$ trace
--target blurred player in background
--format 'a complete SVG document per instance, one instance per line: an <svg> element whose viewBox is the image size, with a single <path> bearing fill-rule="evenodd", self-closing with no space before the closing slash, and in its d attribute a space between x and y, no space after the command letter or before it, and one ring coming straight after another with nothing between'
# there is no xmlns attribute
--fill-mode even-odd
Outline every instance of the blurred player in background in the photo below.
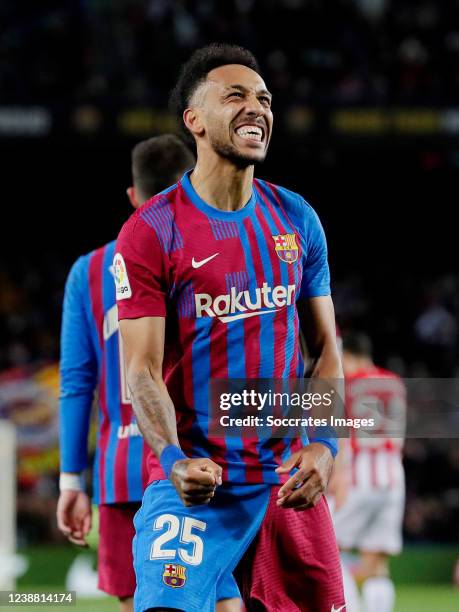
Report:
<svg viewBox="0 0 459 612"><path fill-rule="evenodd" d="M336 379L342 375L330 289L325 236L316 212L298 194L254 178L254 166L265 159L272 132L271 96L260 74L256 60L248 50L230 45L211 45L196 51L182 69L174 94L177 112L197 145L197 167L134 214L121 230L114 261L120 326L125 344L129 384L139 425L152 451L149 484L136 517L135 565L137 580L135 610L210 612L215 608L215 586L224 573L233 569L258 532L268 544L261 571L245 574L244 597L248 610L325 612L345 610L339 555L328 508L323 496L336 452L336 439L317 438L309 442L297 439L213 437L209 430L211 378L296 378L303 370L299 344L300 325L315 365L313 376Z"/></svg>
<svg viewBox="0 0 459 612"><path fill-rule="evenodd" d="M376 422L374 432L359 435L359 430L352 429L348 443L348 455L340 459L348 465L348 486L347 497L341 496L334 513L335 528L339 545L342 551L358 550L359 554L358 564L351 568L345 556L344 569L347 612L393 612L395 599L395 590L389 574L388 557L400 553L402 546L402 525L404 509L405 485L402 453L406 416L406 392L402 381L396 374L378 367L373 363L371 341L364 333L348 333L343 335L343 363L346 382L346 417L351 418L374 418ZM333 483L333 489L344 490ZM341 478L345 477L342 468L339 473ZM361 586L361 596L357 587Z"/></svg>
<svg viewBox="0 0 459 612"><path fill-rule="evenodd" d="M134 417L126 381L122 343L119 334L112 261L116 243L112 242L76 260L71 270L66 285L63 312L61 350L60 446L61 460L60 494L57 510L58 527L74 544L83 545L91 527L91 500L84 490L81 473L88 465L88 436L91 409L96 388L99 394L99 427L93 475L94 501L99 504L100 536L98 555L99 588L119 598L124 612L131 610L135 584L132 560L133 517L140 505L147 476L144 461L146 450ZM164 135L138 143L132 151L132 165L133 185L126 191L132 206L137 208L155 194L176 181L186 169L194 166L194 156L182 141L173 135Z"/></svg>

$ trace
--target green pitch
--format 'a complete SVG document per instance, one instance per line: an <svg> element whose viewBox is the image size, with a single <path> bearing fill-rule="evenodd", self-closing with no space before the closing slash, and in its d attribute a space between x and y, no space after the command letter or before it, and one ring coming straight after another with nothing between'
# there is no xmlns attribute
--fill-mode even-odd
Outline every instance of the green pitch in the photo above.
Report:
<svg viewBox="0 0 459 612"><path fill-rule="evenodd" d="M457 612L459 609L459 591L447 585L424 586L416 585L403 585L397 587L397 599L396 612ZM111 598L100 600L88 599L86 600L80 599L75 606L63 607L34 606L26 607L27 612L55 612L59 610L70 612L118 612L118 608L117 601ZM33 587L29 587L27 591L34 591ZM12 611L18 608L4 608ZM45 590L41 585L40 590Z"/></svg>
<svg viewBox="0 0 459 612"><path fill-rule="evenodd" d="M459 590L449 586L455 561L459 555L458 547L448 547L428 546L407 548L400 557L394 558L391 563L391 569L396 585L397 601L396 612L459 612ZM71 545L50 547L34 547L21 551L29 560L29 571L18 580L17 590L28 592L59 591L63 586L68 569L76 554L81 553ZM23 612L56 612L60 610L70 612L117 612L119 608L116 600L112 598L102 599L80 599L76 606L57 607L53 606L25 606ZM0 607L0 611L5 610L17 611L18 607Z"/></svg>
<svg viewBox="0 0 459 612"><path fill-rule="evenodd" d="M396 612L457 612L459 609L459 590L446 586L437 585L433 586L409 585L396 586L397 599Z"/></svg>

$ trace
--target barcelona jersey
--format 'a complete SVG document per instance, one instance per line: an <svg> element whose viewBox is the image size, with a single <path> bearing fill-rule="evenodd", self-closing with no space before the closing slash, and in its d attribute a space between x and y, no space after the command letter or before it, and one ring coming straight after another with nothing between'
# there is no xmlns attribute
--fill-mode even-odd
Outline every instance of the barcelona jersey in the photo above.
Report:
<svg viewBox="0 0 459 612"><path fill-rule="evenodd" d="M61 357L60 436L61 470L67 472L79 472L88 466L87 444L91 409L95 392L97 389L99 410L97 447L93 475L94 502L104 504L140 501L147 481L146 462L146 448L134 418L126 378L123 349L119 333L113 269L114 241L76 260L70 272L65 287L61 339Z"/></svg>
<svg viewBox="0 0 459 612"><path fill-rule="evenodd" d="M326 243L323 230L315 211L297 194L261 180L254 180L251 199L238 211L223 211L203 201L192 186L188 172L178 183L151 199L134 213L121 230L117 243L114 264L119 318L166 317L166 331L163 376L176 411L180 446L189 457L210 457L223 468L223 479L235 483L280 483L280 477L273 470L301 445L301 440L215 437L209 433L210 379L293 378L303 373L299 341L299 322L296 300L330 295L330 285ZM165 477L153 459L149 465L149 481Z"/></svg>

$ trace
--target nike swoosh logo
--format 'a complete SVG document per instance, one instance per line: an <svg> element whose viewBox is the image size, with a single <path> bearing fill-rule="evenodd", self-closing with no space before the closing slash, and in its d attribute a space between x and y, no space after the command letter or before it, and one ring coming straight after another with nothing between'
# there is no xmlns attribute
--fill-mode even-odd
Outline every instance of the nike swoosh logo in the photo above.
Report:
<svg viewBox="0 0 459 612"><path fill-rule="evenodd" d="M220 253L215 253L207 258L199 261L196 261L194 257L192 259L192 267L196 269L199 268L207 263L217 256Z"/></svg>
<svg viewBox="0 0 459 612"><path fill-rule="evenodd" d="M344 605L339 608L335 608L334 604L331 610L331 612L340 612L344 610L346 606L347 605Z"/></svg>
<svg viewBox="0 0 459 612"><path fill-rule="evenodd" d="M252 317L267 314L272 314L278 312L279 308L275 310L268 310L255 312L243 313L235 315L225 316L219 317L219 320L224 323L226 323L238 320ZM332 610L332 612L339 612L339 610L335 611Z"/></svg>

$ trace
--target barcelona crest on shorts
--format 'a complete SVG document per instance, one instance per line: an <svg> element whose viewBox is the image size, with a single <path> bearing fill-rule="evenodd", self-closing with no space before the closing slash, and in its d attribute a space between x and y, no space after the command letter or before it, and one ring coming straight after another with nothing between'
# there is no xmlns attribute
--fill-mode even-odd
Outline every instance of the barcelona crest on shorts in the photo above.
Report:
<svg viewBox="0 0 459 612"><path fill-rule="evenodd" d="M296 234L286 234L282 235L273 235L272 237L274 241L275 247L275 251L279 258L283 261L287 263L294 263L298 258L298 254L299 250L298 246L296 242Z"/></svg>
<svg viewBox="0 0 459 612"><path fill-rule="evenodd" d="M175 588L179 588L184 586L186 582L186 568L180 565L176 564L164 564L163 581L166 585Z"/></svg>

